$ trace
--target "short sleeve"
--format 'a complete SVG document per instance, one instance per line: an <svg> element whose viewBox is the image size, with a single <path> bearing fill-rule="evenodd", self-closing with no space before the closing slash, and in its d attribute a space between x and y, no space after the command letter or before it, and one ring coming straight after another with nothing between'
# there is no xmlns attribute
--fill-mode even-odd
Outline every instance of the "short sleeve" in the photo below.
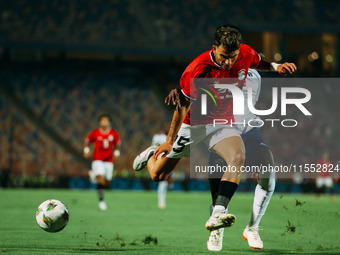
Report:
<svg viewBox="0 0 340 255"><path fill-rule="evenodd" d="M251 58L250 68L255 67L257 67L259 64L261 60L261 56L253 49L250 47L249 46L250 50L250 54Z"/></svg>
<svg viewBox="0 0 340 255"><path fill-rule="evenodd" d="M87 138L87 142L90 143L94 141L95 139L95 134L94 136L95 130L93 130L88 134Z"/></svg>
<svg viewBox="0 0 340 255"><path fill-rule="evenodd" d="M120 137L117 131L116 130L112 131L114 132L114 144L116 145L120 145L121 143Z"/></svg>
<svg viewBox="0 0 340 255"><path fill-rule="evenodd" d="M198 65L194 70L190 71L188 71L186 70L183 74L180 81L181 90L184 96L185 96L190 99L195 100L196 100L198 92L194 81L191 79L204 77L205 73L205 70L204 65Z"/></svg>

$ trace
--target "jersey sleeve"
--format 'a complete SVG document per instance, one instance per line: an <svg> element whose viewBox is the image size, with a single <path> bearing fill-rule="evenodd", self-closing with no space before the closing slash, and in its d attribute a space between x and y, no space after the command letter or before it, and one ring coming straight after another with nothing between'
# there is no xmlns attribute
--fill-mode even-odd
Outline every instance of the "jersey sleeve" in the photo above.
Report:
<svg viewBox="0 0 340 255"><path fill-rule="evenodd" d="M91 142L95 141L95 130L92 130L88 135L86 139L88 143L93 143Z"/></svg>
<svg viewBox="0 0 340 255"><path fill-rule="evenodd" d="M184 96L190 99L195 100L196 100L198 92L197 88L195 84L194 78L200 78L204 77L205 73L205 69L204 65L198 65L194 70L190 71L188 71L186 70L182 76L180 82L181 90Z"/></svg>
<svg viewBox="0 0 340 255"><path fill-rule="evenodd" d="M116 145L120 145L121 144L121 140L119 135L117 131L115 129L114 132L114 144Z"/></svg>
<svg viewBox="0 0 340 255"><path fill-rule="evenodd" d="M251 62L250 67L257 67L259 64L261 60L261 56L253 49L250 46L251 51L250 52L251 58Z"/></svg>
<svg viewBox="0 0 340 255"><path fill-rule="evenodd" d="M246 61L249 63L249 68L253 68L258 66L260 61L261 61L261 56L253 49L248 45L244 44L242 46L246 53L248 57L249 61L250 62Z"/></svg>

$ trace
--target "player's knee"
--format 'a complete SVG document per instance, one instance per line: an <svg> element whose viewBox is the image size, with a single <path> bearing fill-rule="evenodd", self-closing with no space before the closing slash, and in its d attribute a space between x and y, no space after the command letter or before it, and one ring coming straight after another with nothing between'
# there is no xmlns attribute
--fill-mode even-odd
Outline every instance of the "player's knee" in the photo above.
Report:
<svg viewBox="0 0 340 255"><path fill-rule="evenodd" d="M159 175L155 173L150 173L150 176L153 181L158 182L159 182Z"/></svg>
<svg viewBox="0 0 340 255"><path fill-rule="evenodd" d="M157 173L153 173L151 174L150 175L152 180L156 182L158 182L166 180L165 175L164 175Z"/></svg>
<svg viewBox="0 0 340 255"><path fill-rule="evenodd" d="M245 161L245 154L242 152L237 152L232 155L230 164L232 165L239 166L243 165Z"/></svg>
<svg viewBox="0 0 340 255"><path fill-rule="evenodd" d="M100 175L97 175L96 178L98 184L105 185L106 184L106 180L105 180L104 176Z"/></svg>

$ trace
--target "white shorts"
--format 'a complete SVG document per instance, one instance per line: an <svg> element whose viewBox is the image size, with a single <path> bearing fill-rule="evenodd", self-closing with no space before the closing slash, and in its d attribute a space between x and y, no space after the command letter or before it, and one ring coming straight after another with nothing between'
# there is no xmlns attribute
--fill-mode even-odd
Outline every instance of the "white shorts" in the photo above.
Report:
<svg viewBox="0 0 340 255"><path fill-rule="evenodd" d="M114 164L111 162L107 162L98 160L94 160L92 163L92 171L94 176L96 176L100 175L104 176L106 180L110 181L112 180Z"/></svg>
<svg viewBox="0 0 340 255"><path fill-rule="evenodd" d="M171 152L166 156L169 158L175 158L190 157L190 146L197 144L201 142L207 145L209 149L210 149L223 139L231 137L236 136L240 137L240 132L233 127L225 125L216 125L215 127L212 125L202 125L192 126L183 123L179 131Z"/></svg>
<svg viewBox="0 0 340 255"><path fill-rule="evenodd" d="M317 178L316 179L316 187L318 188L322 188L324 186L327 188L332 188L333 186L333 181L331 177L319 177Z"/></svg>

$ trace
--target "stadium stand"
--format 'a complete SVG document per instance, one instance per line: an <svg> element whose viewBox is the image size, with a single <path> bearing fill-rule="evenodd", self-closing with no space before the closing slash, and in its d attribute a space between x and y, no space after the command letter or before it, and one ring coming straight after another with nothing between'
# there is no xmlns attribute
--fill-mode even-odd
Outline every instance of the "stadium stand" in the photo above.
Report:
<svg viewBox="0 0 340 255"><path fill-rule="evenodd" d="M43 121L80 155L82 148L82 143L88 132L97 125L97 118L100 113L105 112L110 113L113 118L113 127L118 130L122 138L123 146L121 159L117 163L117 168L121 170L131 170L131 163L140 150L149 145L153 134L158 132L164 123L171 120L171 110L163 106L163 99L169 87L174 87L179 76L176 69L166 71L176 73L160 87L158 77L144 74L143 68L113 68L104 64L59 62L46 64L9 64L0 71L0 77L3 84L7 84L17 97L25 103L26 107L31 109L38 118ZM58 176L81 176L86 168L82 162L73 156L41 130L38 123L34 123L22 113L12 101L2 94L0 98L1 109L7 109L0 113L1 122L0 127L1 155L9 155L0 159L0 169L7 169L11 167L13 176L24 176L28 178L47 176L51 178ZM319 94L312 105L307 106L313 114L313 118L302 118L295 107L289 108L288 116L292 116L299 121L299 128L290 129L278 127L273 129L266 125L262 129L263 136L274 153L277 165L285 162L300 163L314 162L317 157L318 148L329 148L333 158L340 153L339 147L335 140L334 127L336 123L332 118L333 114L323 114L329 110L324 107L318 108L319 105L326 105L324 100L331 102L330 109L338 109L338 101L339 91L333 91L325 84L324 88L310 86L311 94ZM271 103L271 88L263 86L259 107L265 110ZM277 112L267 118L282 118Z"/></svg>
<svg viewBox="0 0 340 255"><path fill-rule="evenodd" d="M340 1L328 0L299 0L289 1L283 6L279 0L269 1L261 1L247 0L242 2L215 0L211 1L205 0L166 1L101 0L91 1L77 0L73 1L61 0L48 1L26 0L15 0L13 1L0 1L0 5L2 24L0 28L0 40L3 45L16 42L21 45L32 43L48 44L52 47L65 47L71 50L85 45L90 46L98 45L105 50L105 46L116 46L120 49L128 47L133 48L148 47L161 48L169 50L176 49L205 48L212 43L206 39L206 35L211 33L220 23L231 23L238 24L246 31L274 31L302 33L331 32L339 32L340 22L337 17L340 10ZM226 14L220 6L227 6L232 6Z"/></svg>
<svg viewBox="0 0 340 255"><path fill-rule="evenodd" d="M0 93L0 156L0 168L3 173L10 169L14 186L25 186L24 182L37 183L50 177L49 183L54 183L57 176L80 176L88 166L79 157L84 139L88 131L96 127L98 114L105 112L111 114L114 120L113 127L119 131L123 141L122 156L116 165L120 175L130 176L131 163L138 152L150 143L152 135L160 130L163 124L171 120L171 110L163 106L163 99L169 90L177 85L182 72L192 58L212 46L211 35L217 26L226 23L238 24L245 33L261 33L269 31L284 35L278 48L282 50L282 61L292 61L306 65L298 75L306 77L320 77L331 76L340 72L338 65L340 59L339 46L329 47L324 41L321 49L317 47L323 33L340 34L340 2L335 0L292 0L282 5L280 1L249 0L236 2L229 0L166 0L162 1L132 0L96 0L92 1L78 0L16 0L10 1L0 0L0 88L7 88ZM288 162L296 163L313 162L320 156L318 152L327 149L331 152L331 158L338 158L339 152L337 124L330 109L339 109L340 92L326 85L321 88L311 88L313 94L317 94L317 103L310 106L314 119L301 118L299 124L302 128L294 129L294 133L288 129L280 128L272 129L265 126L262 132L268 144L273 150L277 164ZM289 53L290 47L298 41L287 37L301 34L319 36L318 41L305 52L299 53L300 46ZM270 90L264 87L259 105L265 108L271 103ZM331 54L334 71L325 70L325 59L327 53ZM307 62L307 55L317 51L320 58ZM18 100L11 100L2 92L8 89ZM107 58L111 61L87 60L97 52L96 58ZM70 60L69 54L79 54L81 60ZM153 64L146 63L150 53L154 55ZM297 109L291 109L290 114L298 116ZM27 107L27 111L22 111L18 102ZM322 52L331 47L334 52ZM270 118L280 118L275 113ZM0 185L4 175L0 175ZM223 11L230 5L228 12ZM333 43L338 39L333 37Z"/></svg>
<svg viewBox="0 0 340 255"><path fill-rule="evenodd" d="M134 157L145 145L150 143L153 134L159 131L163 124L171 118L166 116L162 106L162 102L150 86L137 79L140 75L137 70L111 70L93 67L91 72L83 71L82 66L64 66L59 68L41 66L14 65L1 71L1 78L33 112L77 151L81 153L83 141L89 131L97 126L97 116L104 112L112 115L114 128L118 130L122 138L124 155L120 161L121 168L129 168ZM12 101L8 102L2 94L1 99L1 108L9 110L1 114L1 138L3 142L1 155L6 155L12 145L13 168L15 173L30 171L29 174L40 174L40 171L50 171L55 174L80 175L84 167L65 152L59 153L62 149L42 133L38 126L33 125L22 113L18 111ZM8 157L1 157L1 168L8 168ZM14 140L10 142L11 132L13 132Z"/></svg>

